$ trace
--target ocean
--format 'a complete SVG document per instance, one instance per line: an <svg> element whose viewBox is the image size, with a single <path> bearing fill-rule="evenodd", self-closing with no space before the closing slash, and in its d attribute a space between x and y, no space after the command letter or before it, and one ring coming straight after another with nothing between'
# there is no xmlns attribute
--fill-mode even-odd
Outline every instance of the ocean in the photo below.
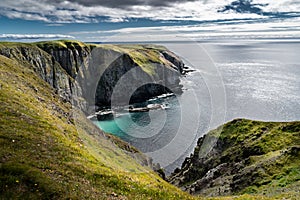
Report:
<svg viewBox="0 0 300 200"><path fill-rule="evenodd" d="M181 57L187 66L196 70L182 77L183 94L153 99L146 104L161 104L166 105L166 109L155 110L139 113L125 113L113 119L93 122L103 130L119 137L133 145L152 158L155 163L159 163L165 170L167 174L173 171L176 167L180 167L185 157L192 153L198 138L202 136L209 131L235 118L243 118L267 121L295 121L300 120L300 40L292 40L267 39L263 40L214 40L198 42L176 42L160 43Z"/></svg>

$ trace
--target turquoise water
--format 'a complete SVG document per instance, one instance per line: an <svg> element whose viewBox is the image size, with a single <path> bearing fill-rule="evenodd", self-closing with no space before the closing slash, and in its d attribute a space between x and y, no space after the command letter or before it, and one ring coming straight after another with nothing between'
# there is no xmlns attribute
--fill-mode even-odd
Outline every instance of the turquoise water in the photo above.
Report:
<svg viewBox="0 0 300 200"><path fill-rule="evenodd" d="M95 124L103 130L108 133L111 133L123 139L125 139L126 128L123 132L119 127L119 126L117 125L121 123L123 127L128 127L131 125L128 122L127 117L121 117L119 118L110 120L102 121L93 121L94 123ZM128 128L127 130L129 130Z"/></svg>
<svg viewBox="0 0 300 200"><path fill-rule="evenodd" d="M135 112L133 113L124 111L122 112L117 112L115 117L112 119L97 121L93 121L96 125L106 132L111 133L130 143L139 149L144 152L152 152L163 147L169 143L174 137L174 135L178 132L174 131L172 135L172 130L177 130L181 120L180 108L178 100L176 96L172 96L172 97L157 99L138 106L140 107L147 106L147 104L162 104L167 105L166 109L151 110L148 112Z"/></svg>
<svg viewBox="0 0 300 200"><path fill-rule="evenodd" d="M143 127L148 126L150 122L149 113L122 113L121 116L115 117L114 119L99 121L93 121L96 125L106 132L111 133L125 140L130 140L128 139L132 138L133 133L132 131L133 128L138 128L135 126L139 126ZM160 115L159 111L150 111L152 112L156 112L156 114ZM142 134L143 133L134 133L135 134L140 134L140 138Z"/></svg>

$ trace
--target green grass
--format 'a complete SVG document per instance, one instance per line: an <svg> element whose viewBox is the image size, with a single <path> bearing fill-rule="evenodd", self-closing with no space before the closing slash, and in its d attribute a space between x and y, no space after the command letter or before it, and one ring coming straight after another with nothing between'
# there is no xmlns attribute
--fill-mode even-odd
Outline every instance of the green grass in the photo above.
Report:
<svg viewBox="0 0 300 200"><path fill-rule="evenodd" d="M262 170L260 173L259 170L257 176L252 186L246 188L240 193L255 193L273 195L288 192L294 193L293 184L300 186L300 137L300 122L287 122L283 123L277 122L260 122L248 120L236 120L232 123L229 123L223 127L223 131L219 137L228 145L228 149L224 152L223 156L233 161L237 159L250 156L249 168L256 167Z"/></svg>
<svg viewBox="0 0 300 200"><path fill-rule="evenodd" d="M217 137L222 144L222 151L219 156L215 161L216 165L223 162L230 163L237 163L242 161L246 162L245 166L240 173L247 172L243 175L252 181L244 189L235 192L238 196L246 193L254 195L258 195L276 199L289 198L295 199L300 198L299 194L300 182L300 122L264 122L242 119L236 119L208 133L206 140L212 140ZM200 156L204 151L205 147L200 150L196 148L195 153L200 152ZM253 171L250 175L246 173Z"/></svg>
<svg viewBox="0 0 300 200"><path fill-rule="evenodd" d="M225 144L228 147L225 154L231 154L232 150L236 151L243 150L244 155L237 153L236 155L241 157L246 156L246 152L251 152L251 154L261 155L266 154L270 152L281 150L291 146L300 145L300 122L288 122L284 123L270 122L261 122L249 120L244 120L235 120L232 122L227 124L222 127L222 133L220 134L220 138ZM243 149L239 148L243 146Z"/></svg>
<svg viewBox="0 0 300 200"><path fill-rule="evenodd" d="M55 93L50 86L42 80L29 68L25 67L10 59L0 56L0 142L1 148L0 155L1 159L0 168L0 193L1 199L104 199L116 197L122 199L192 199L192 197L166 182L149 169L140 165L125 152L115 145L92 124L86 120L85 116L77 111L73 112L71 105L62 101ZM118 145L125 145L119 140ZM75 120L71 115L76 115Z"/></svg>
<svg viewBox="0 0 300 200"><path fill-rule="evenodd" d="M57 40L53 41L50 41L52 42L46 41L33 43L36 45L42 48L43 49L63 49L67 48L71 49L75 49L79 47L87 47L87 45L82 42L74 40Z"/></svg>

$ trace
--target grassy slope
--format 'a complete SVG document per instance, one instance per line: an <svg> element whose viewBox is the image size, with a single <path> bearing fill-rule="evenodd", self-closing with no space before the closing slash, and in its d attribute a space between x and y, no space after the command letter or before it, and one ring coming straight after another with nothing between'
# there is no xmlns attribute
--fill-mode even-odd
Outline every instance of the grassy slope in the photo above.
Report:
<svg viewBox="0 0 300 200"><path fill-rule="evenodd" d="M229 124L226 125L226 131L219 137L228 144L229 148L224 152L223 156L229 158L233 155L244 157L250 156L249 158L250 162L247 167L259 169L255 171L256 175L255 179L251 184L239 193L253 193L264 194L270 196L274 195L280 198L285 196L290 198L294 197L295 199L300 198L300 150L300 122L288 122L284 123L272 122L261 122L246 120L236 120Z"/></svg>
<svg viewBox="0 0 300 200"><path fill-rule="evenodd" d="M243 119L239 119L228 123L210 132L207 136L212 138L217 137L224 144L222 154L218 158L214 158L216 163L237 163L245 159L246 163L244 168L236 171L236 177L242 181L236 183L236 194L244 194L261 195L260 198L282 199L286 198L291 199L300 199L300 122L261 122ZM253 198L256 196L250 196L244 195L243 197ZM199 149L195 152L198 156Z"/></svg>
<svg viewBox="0 0 300 200"><path fill-rule="evenodd" d="M0 199L69 199L110 199L190 199L191 197L165 182L157 175L136 163L132 158L104 138L101 133L78 112L74 112L79 121L75 122L70 111L71 105L60 100L48 84L41 80L32 70L0 55L0 143L1 147L0 156Z"/></svg>

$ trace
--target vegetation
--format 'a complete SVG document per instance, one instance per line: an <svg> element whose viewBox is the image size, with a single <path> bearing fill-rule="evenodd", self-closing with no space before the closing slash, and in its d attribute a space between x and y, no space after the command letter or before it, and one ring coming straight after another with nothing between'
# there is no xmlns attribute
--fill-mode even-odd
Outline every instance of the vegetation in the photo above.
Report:
<svg viewBox="0 0 300 200"><path fill-rule="evenodd" d="M140 165L125 152L108 140L106 136L97 129L78 111L73 112L70 104L62 101L50 86L38 77L32 69L23 66L13 60L0 56L0 140L1 148L0 155L1 159L0 168L0 193L1 199L149 199L192 199L192 197L166 182L148 168Z"/></svg>
<svg viewBox="0 0 300 200"><path fill-rule="evenodd" d="M300 122L264 122L242 119L236 119L208 133L205 137L200 139L196 148L192 156L186 161L182 169L174 176L176 181L180 176L184 181L179 184L188 188L191 187L198 188L198 194L203 195L211 194L216 195L226 195L230 194L241 195L237 199L248 199L249 195L259 199L270 198L279 199L286 198L299 199L300 177ZM200 180L199 186L193 186L193 183ZM220 194L216 191L223 191Z"/></svg>
<svg viewBox="0 0 300 200"><path fill-rule="evenodd" d="M35 44L43 49L54 49L56 48L61 49L63 48L76 49L77 46L82 47L86 46L83 42L72 40L55 40L57 41L53 41L49 42L50 41L39 42L35 43Z"/></svg>
<svg viewBox="0 0 300 200"><path fill-rule="evenodd" d="M244 170L251 169L256 169L251 176L255 176L251 183L244 188L238 193L261 194L270 196L275 195L284 197L285 195L289 196L299 197L299 193L300 183L300 122L288 122L284 123L276 122L262 122L247 120L234 120L233 122L229 123L224 126L220 135L220 139L226 144L227 148L223 153L221 159L227 159L233 162L244 159L248 159L249 162Z"/></svg>

